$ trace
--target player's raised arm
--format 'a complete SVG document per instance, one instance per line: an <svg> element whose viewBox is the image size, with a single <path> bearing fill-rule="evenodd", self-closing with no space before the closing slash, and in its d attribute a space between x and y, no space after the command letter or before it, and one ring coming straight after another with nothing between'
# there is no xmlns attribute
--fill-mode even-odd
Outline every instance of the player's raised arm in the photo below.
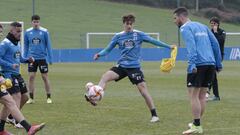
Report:
<svg viewBox="0 0 240 135"><path fill-rule="evenodd" d="M156 46L167 48L172 49L173 47L168 44L161 41L159 41L144 33L140 33L142 34L143 41L146 42L150 43Z"/></svg>
<svg viewBox="0 0 240 135"><path fill-rule="evenodd" d="M115 35L110 42L107 47L102 50L98 53L95 54L93 59L96 60L100 57L104 56L111 52L112 49L115 48L115 47L117 43L117 35Z"/></svg>

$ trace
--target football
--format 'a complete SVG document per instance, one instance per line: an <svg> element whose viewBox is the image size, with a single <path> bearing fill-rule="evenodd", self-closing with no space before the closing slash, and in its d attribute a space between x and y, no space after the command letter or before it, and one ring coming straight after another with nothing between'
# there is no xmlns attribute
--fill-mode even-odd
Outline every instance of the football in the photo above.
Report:
<svg viewBox="0 0 240 135"><path fill-rule="evenodd" d="M104 94L104 93L103 89L99 86L98 85L94 85L94 84L90 82L86 84L87 95L90 100L95 101L99 101L103 98Z"/></svg>

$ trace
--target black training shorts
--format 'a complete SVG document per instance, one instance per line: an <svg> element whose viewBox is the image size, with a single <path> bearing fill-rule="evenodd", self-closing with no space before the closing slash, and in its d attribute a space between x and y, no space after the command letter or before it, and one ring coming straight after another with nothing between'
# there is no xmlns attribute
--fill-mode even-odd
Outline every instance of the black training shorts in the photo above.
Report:
<svg viewBox="0 0 240 135"><path fill-rule="evenodd" d="M11 75L11 78L13 86L6 91L8 91L10 95L20 92L22 93L20 94L24 94L28 92L27 89L26 84L24 80L20 74L18 75Z"/></svg>
<svg viewBox="0 0 240 135"><path fill-rule="evenodd" d="M37 68L39 67L40 72L43 73L48 73L48 64L46 60L44 59L40 59L42 60L36 60L32 63L29 63L28 66L28 72L37 72Z"/></svg>
<svg viewBox="0 0 240 135"><path fill-rule="evenodd" d="M216 73L215 66L213 65L205 65L201 66L197 66L197 73L189 73L187 76L187 87L208 87L210 86L212 81L214 77L215 71Z"/></svg>
<svg viewBox="0 0 240 135"><path fill-rule="evenodd" d="M110 70L118 74L119 76L119 78L114 81L118 81L126 77L127 75L129 79L132 83L133 84L137 85L138 84L145 81L144 78L143 72L139 69L141 68L125 68L118 66L114 66L116 67L112 67Z"/></svg>

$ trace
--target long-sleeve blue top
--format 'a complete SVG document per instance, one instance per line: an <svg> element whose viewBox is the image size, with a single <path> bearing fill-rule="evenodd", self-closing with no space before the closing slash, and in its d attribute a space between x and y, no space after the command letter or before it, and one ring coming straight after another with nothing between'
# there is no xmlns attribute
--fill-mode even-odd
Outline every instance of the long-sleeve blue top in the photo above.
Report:
<svg viewBox="0 0 240 135"><path fill-rule="evenodd" d="M145 33L137 30L134 30L130 32L125 32L125 31L118 33L115 34L111 41L106 48L99 52L99 56L104 56L108 54L114 48L118 45L120 52L120 57L118 60L118 65L125 68L138 68L142 65L140 65L141 51L142 42L147 42L152 44L156 46L168 48L170 49L171 47L167 44L163 42L157 40L151 37Z"/></svg>
<svg viewBox="0 0 240 135"><path fill-rule="evenodd" d="M28 59L24 58L21 55L20 49L20 45L19 41L17 45L16 45L12 43L9 39L5 38L0 44L0 68L3 73L5 77L10 78L11 76L9 75L14 74L19 74L19 68L18 66L15 70L13 67L13 64L17 64L20 65L20 63L24 63L28 62Z"/></svg>
<svg viewBox="0 0 240 135"><path fill-rule="evenodd" d="M219 45L218 41L207 26L197 22L188 21L183 25L180 28L181 33L184 41L185 42L188 54L188 61L189 65L187 69L188 73L192 73L192 70L197 67L195 66L208 65L215 65L217 69L222 69L221 56Z"/></svg>
<svg viewBox="0 0 240 135"><path fill-rule="evenodd" d="M42 59L47 59L49 63L52 63L52 51L51 42L48 30L42 27L41 27L37 29L33 28L31 28L27 29L24 35L24 57L28 57L31 56L35 59L37 60Z"/></svg>

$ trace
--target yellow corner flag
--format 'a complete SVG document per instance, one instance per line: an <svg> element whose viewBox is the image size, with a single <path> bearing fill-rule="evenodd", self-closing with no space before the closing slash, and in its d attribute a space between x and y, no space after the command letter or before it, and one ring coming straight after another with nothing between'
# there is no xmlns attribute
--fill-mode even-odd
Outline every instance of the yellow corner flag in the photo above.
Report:
<svg viewBox="0 0 240 135"><path fill-rule="evenodd" d="M160 70L163 72L168 72L169 73L175 65L177 53L178 48L177 50L177 46L174 46L174 47L171 52L171 58L162 59L161 65L160 66Z"/></svg>

